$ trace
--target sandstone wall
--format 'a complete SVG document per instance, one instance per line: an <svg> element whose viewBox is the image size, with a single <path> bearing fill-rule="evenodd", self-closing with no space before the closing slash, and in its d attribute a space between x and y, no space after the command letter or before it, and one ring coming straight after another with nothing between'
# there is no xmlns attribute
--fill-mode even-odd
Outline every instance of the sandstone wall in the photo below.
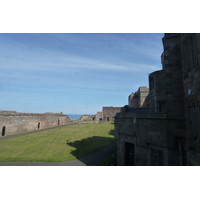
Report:
<svg viewBox="0 0 200 200"><path fill-rule="evenodd" d="M143 113L141 109L137 110L137 109L134 110L126 106L122 109L122 113L118 113L115 117L115 136L118 141L118 165L185 165L185 146L186 126L184 102L185 102L183 86L183 75L181 59L180 38L180 34L165 34L163 41L164 52L162 55L162 65L163 69L152 73L149 76L149 85L150 91L148 96L150 104L150 112ZM192 89L188 87L189 93L191 93ZM195 110L197 110L197 104L195 104ZM199 83L199 78L196 82ZM198 77L197 73L194 75ZM194 112L192 112L192 113L194 117Z"/></svg>
<svg viewBox="0 0 200 200"><path fill-rule="evenodd" d="M177 148L177 141L182 141L182 137L185 131L185 119L168 119L164 113L132 113L118 113L115 117L115 137L117 140L118 149L117 151L118 165L122 166L127 165L126 160L126 144L130 143L134 145L134 165L143 166L151 165L150 162L150 155L151 149L157 149L163 152L163 161L164 165L179 165L179 152Z"/></svg>
<svg viewBox="0 0 200 200"><path fill-rule="evenodd" d="M0 124L1 132L0 136L2 136L14 134L29 131L46 128L59 125L69 124L72 122L71 121L68 116L65 115L61 113L46 113L42 114L32 113L18 113L14 111L0 111Z"/></svg>
<svg viewBox="0 0 200 200"><path fill-rule="evenodd" d="M183 78L184 88L185 104L187 123L186 149L187 153L187 165L191 165L198 166L200 165L200 112L200 34L196 33L184 33L181 37L182 62L183 64Z"/></svg>
<svg viewBox="0 0 200 200"><path fill-rule="evenodd" d="M103 107L103 121L114 121L114 117L117 113L121 112L122 107Z"/></svg>
<svg viewBox="0 0 200 200"><path fill-rule="evenodd" d="M81 116L80 120L83 121L88 120L92 120L92 117L88 115L85 115Z"/></svg>
<svg viewBox="0 0 200 200"><path fill-rule="evenodd" d="M149 88L148 88L145 86L140 86L136 92L129 95L128 100L128 105L132 107L139 108L147 108L149 107L148 98L147 99L149 92Z"/></svg>
<svg viewBox="0 0 200 200"><path fill-rule="evenodd" d="M97 121L102 120L102 117L103 113L101 112L97 112L97 114L95 116L94 120Z"/></svg>

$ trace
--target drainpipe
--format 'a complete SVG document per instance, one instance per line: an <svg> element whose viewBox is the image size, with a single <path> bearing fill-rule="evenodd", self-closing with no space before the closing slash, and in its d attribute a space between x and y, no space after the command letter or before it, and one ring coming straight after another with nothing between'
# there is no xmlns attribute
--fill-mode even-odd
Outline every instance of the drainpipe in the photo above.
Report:
<svg viewBox="0 0 200 200"><path fill-rule="evenodd" d="M182 142L178 141L179 147L179 156L180 162L180 166L183 166L182 153L182 148L181 143Z"/></svg>

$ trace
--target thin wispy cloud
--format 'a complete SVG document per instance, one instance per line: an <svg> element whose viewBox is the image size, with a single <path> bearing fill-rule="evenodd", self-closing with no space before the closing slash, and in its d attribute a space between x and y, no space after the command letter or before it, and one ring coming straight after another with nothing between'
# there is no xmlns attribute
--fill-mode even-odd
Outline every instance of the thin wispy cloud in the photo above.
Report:
<svg viewBox="0 0 200 200"><path fill-rule="evenodd" d="M100 72L98 71L104 72L111 71L115 72L130 73L146 73L147 74L151 72L159 69L159 65L151 64L147 64L145 61L145 57L141 58L140 61L136 62L119 59L120 58L114 59L118 55L109 56L112 58L109 62L102 59L95 58L95 59L88 58L87 56L82 56L72 55L67 52L63 51L59 51L59 53L57 49L48 49L43 47L45 46L40 47L42 51L38 51L38 46L34 47L34 44L31 45L18 43L17 45L13 46L8 42L7 50L9 51L4 51L6 55L9 53L13 60L8 59L4 54L1 60L4 64L0 67L4 68L7 73L2 74L3 77L9 77L7 76L22 78L30 78L36 76L36 80L38 75L42 71L44 72L61 74L75 73L80 70L89 70ZM104 33L101 37L101 33L94 36L101 39L100 45L102 41L109 42L111 43L104 48L110 48L114 46L114 49L119 49L122 51L130 51L130 53L138 52L142 52L144 56L148 52L154 54L152 49L155 45L149 50L149 44L147 49L142 41L142 45L138 45L138 42L134 43L134 40L130 41L125 37L120 40L118 35L108 35L109 37ZM89 41L88 36L86 41L82 40L83 38L79 37L78 38L79 34L74 36L73 34L67 35L67 41L65 35L59 33L54 39L54 43L58 42L57 46L63 46L64 41L70 44L75 46L81 43L81 48L87 49L87 42ZM10 75L9 70L15 72L15 75ZM113 37L113 41L109 39ZM25 52L29 49L29 53ZM40 37L37 34L36 37ZM46 76L44 79L48 79ZM77 38L79 39L77 42ZM154 42L150 42L151 44ZM144 40L148 41L147 39Z"/></svg>
<svg viewBox="0 0 200 200"><path fill-rule="evenodd" d="M42 60L42 62L36 58L35 61L30 63L28 60L22 60L14 59L7 64L1 67L7 70L9 70L8 69L17 71L22 70L23 70L24 74L26 71L44 71L53 72L61 70L64 72L68 72L71 70L75 71L73 70L85 69L99 71L114 71L119 72L117 71L128 72L143 72L148 70L150 71L158 69L158 66L145 64L137 63L130 63L124 62L124 65L120 65L109 63L104 62L99 60L95 60L86 58L65 55L61 56L60 55L52 57L53 56L49 55L48 58L52 58L52 62L48 61Z"/></svg>
<svg viewBox="0 0 200 200"><path fill-rule="evenodd" d="M138 86L148 84L148 74L153 71L161 69L160 56L162 52L162 34L4 34L0 43L0 70L1 68L0 81L1 86L0 92L3 97L0 101L0 109L9 109L9 104L13 109L13 104L17 105L15 110L21 109L22 111L24 102L30 105L41 101L44 111L51 111L54 104L69 107L68 104L78 105L80 101L91 102L91 99L99 105L106 106L106 104L122 106L127 103L127 97L132 91L136 91ZM45 100L50 105L48 109L44 103ZM19 100L13 97L17 95Z"/></svg>

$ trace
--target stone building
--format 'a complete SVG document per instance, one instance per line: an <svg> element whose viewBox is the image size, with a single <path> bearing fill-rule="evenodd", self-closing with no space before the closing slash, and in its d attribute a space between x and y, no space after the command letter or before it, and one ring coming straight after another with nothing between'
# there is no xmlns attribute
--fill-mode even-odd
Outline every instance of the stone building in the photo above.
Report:
<svg viewBox="0 0 200 200"><path fill-rule="evenodd" d="M120 112L122 107L103 107L102 111L103 119L101 120L106 121L114 121L114 118L117 113Z"/></svg>
<svg viewBox="0 0 200 200"><path fill-rule="evenodd" d="M135 108L126 105L122 110L123 111L115 116L115 136L118 142L118 152L117 150L118 165L200 165L200 143L199 139L200 135L200 65L200 34L174 34L168 33L163 38L163 43L164 51L161 57L162 66L162 70L156 71L149 75L149 93L148 97L149 105L149 109Z"/></svg>
<svg viewBox="0 0 200 200"><path fill-rule="evenodd" d="M61 113L46 113L42 114L34 113L19 113L15 111L0 111L0 122L1 132L0 136L2 136L14 134L29 131L46 128L61 125L68 124L72 123L68 116Z"/></svg>
<svg viewBox="0 0 200 200"><path fill-rule="evenodd" d="M102 121L102 119L103 113L99 111L99 113L98 111L94 118L95 121Z"/></svg>
<svg viewBox="0 0 200 200"><path fill-rule="evenodd" d="M130 107L141 108L145 108L149 107L148 97L147 99L149 92L149 88L146 87L146 86L143 86L139 87L138 91L134 93L131 93L128 98L128 104Z"/></svg>
<svg viewBox="0 0 200 200"><path fill-rule="evenodd" d="M181 50L182 54L183 72L184 95L185 99L185 104L187 124L186 147L186 153L187 165L200 165L200 34L181 34Z"/></svg>
<svg viewBox="0 0 200 200"><path fill-rule="evenodd" d="M115 115L119 112L121 112L122 107L115 107L109 106L111 107L102 107L102 111L101 112L97 112L97 113L94 118L95 121L114 121L114 119Z"/></svg>

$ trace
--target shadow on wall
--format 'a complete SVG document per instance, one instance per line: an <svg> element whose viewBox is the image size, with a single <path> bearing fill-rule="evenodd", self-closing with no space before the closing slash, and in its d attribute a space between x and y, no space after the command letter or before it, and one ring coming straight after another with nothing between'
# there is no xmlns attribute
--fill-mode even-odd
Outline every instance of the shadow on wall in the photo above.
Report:
<svg viewBox="0 0 200 200"><path fill-rule="evenodd" d="M72 147L77 148L70 153L75 156L75 157L86 165L89 166L100 166L103 161L108 157L115 153L116 153L117 148L116 143L114 138L102 137L98 136L94 136L85 139L79 140L72 142L68 142L67 145L74 146ZM114 130L111 130L109 134L110 135L114 135Z"/></svg>
<svg viewBox="0 0 200 200"><path fill-rule="evenodd" d="M145 99L141 107L142 108L150 108L150 95L148 94Z"/></svg>

